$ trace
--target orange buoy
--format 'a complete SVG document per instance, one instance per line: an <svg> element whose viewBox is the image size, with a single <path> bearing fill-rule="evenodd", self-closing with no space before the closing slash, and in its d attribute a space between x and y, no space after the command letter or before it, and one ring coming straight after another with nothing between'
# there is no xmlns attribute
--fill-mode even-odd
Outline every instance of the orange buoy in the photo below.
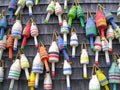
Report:
<svg viewBox="0 0 120 90"><path fill-rule="evenodd" d="M41 44L39 47L39 54L42 61L45 65L46 71L49 72L50 70L48 63L49 56L48 55L47 51L45 47L42 43L41 41L42 46Z"/></svg>
<svg viewBox="0 0 120 90"><path fill-rule="evenodd" d="M95 19L96 25L96 26L100 31L102 40L104 41L105 40L105 36L104 33L107 27L106 19L105 16L101 10L97 10Z"/></svg>
<svg viewBox="0 0 120 90"><path fill-rule="evenodd" d="M9 34L6 42L6 46L9 50L9 58L12 58L12 54L13 44L13 39L11 33L10 36Z"/></svg>

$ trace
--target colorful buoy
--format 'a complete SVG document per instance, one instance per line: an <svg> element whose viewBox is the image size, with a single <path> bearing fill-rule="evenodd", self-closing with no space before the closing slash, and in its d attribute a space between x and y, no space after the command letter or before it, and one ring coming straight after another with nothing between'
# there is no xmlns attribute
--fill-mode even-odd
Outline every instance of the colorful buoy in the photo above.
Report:
<svg viewBox="0 0 120 90"><path fill-rule="evenodd" d="M44 90L48 90L52 89L52 82L51 78L50 73L46 73L45 75L44 82Z"/></svg>
<svg viewBox="0 0 120 90"><path fill-rule="evenodd" d="M92 16L88 16L88 19L86 25L86 35L90 40L90 45L91 49L94 49L94 37L97 35L95 22L94 21L92 17ZM90 14L91 15L91 13L92 12L88 11Z"/></svg>
<svg viewBox="0 0 120 90"><path fill-rule="evenodd" d="M3 40L0 40L0 61L1 59L3 54L3 50L7 49L6 48L6 41L7 37L8 36L4 35Z"/></svg>
<svg viewBox="0 0 120 90"><path fill-rule="evenodd" d="M49 58L48 53L45 47L41 41L40 43L39 50L39 54L41 59L45 66L46 72L49 72L50 70L48 63Z"/></svg>
<svg viewBox="0 0 120 90"><path fill-rule="evenodd" d="M83 63L83 78L87 78L87 64L89 64L89 58L86 46L85 42L82 42L81 49L80 62L82 65Z"/></svg>
<svg viewBox="0 0 120 90"><path fill-rule="evenodd" d="M61 16L63 13L63 11L61 6L58 1L57 3L56 1L55 9L55 13L58 17L60 27L61 26L63 25Z"/></svg>
<svg viewBox="0 0 120 90"><path fill-rule="evenodd" d="M117 90L117 85L115 84L120 84L120 70L117 64L117 62L113 62L109 70L109 83L113 84L113 89L111 90Z"/></svg>
<svg viewBox="0 0 120 90"><path fill-rule="evenodd" d="M76 14L77 10L77 7L74 5L72 5L68 13L68 25L70 29L71 27L73 18L74 19L75 19L77 12Z"/></svg>
<svg viewBox="0 0 120 90"><path fill-rule="evenodd" d="M33 4L33 0L26 0L26 6L28 7L29 11L29 16L32 16L32 10Z"/></svg>
<svg viewBox="0 0 120 90"><path fill-rule="evenodd" d="M99 52L100 52L102 47L102 43L100 39L100 36L97 36L95 40L94 45L95 57L95 64L99 64L98 63Z"/></svg>
<svg viewBox="0 0 120 90"><path fill-rule="evenodd" d="M7 38L6 44L6 48L8 48L9 52L9 58L11 59L13 55L12 56L13 44L13 38L11 34L9 34Z"/></svg>
<svg viewBox="0 0 120 90"><path fill-rule="evenodd" d="M109 45L107 39L106 41L106 37L104 41L102 41L102 49L105 53L106 63L109 67L110 63L109 52L108 53L109 49Z"/></svg>
<svg viewBox="0 0 120 90"><path fill-rule="evenodd" d="M59 34L57 44L58 44L59 50L63 53L64 57L67 61L70 61L68 54L67 55L66 48L64 46L64 42L61 36Z"/></svg>
<svg viewBox="0 0 120 90"><path fill-rule="evenodd" d="M68 60L64 60L63 70L63 74L66 75L66 80L67 86L67 90L71 90L70 79L70 75L72 74L72 70L71 66L69 62L66 61Z"/></svg>
<svg viewBox="0 0 120 90"><path fill-rule="evenodd" d="M31 24L28 22L25 26L22 33L23 37L22 44L21 45L21 49L24 49L26 44L27 38L31 37L30 36L30 32Z"/></svg>
<svg viewBox="0 0 120 90"><path fill-rule="evenodd" d="M64 10L67 10L68 8L68 0L64 0Z"/></svg>
<svg viewBox="0 0 120 90"><path fill-rule="evenodd" d="M109 25L107 31L106 35L108 40L109 40L109 51L113 52L112 51L112 41L114 38L114 31L111 25Z"/></svg>
<svg viewBox="0 0 120 90"><path fill-rule="evenodd" d="M101 34L101 38L103 42L105 40L105 36L104 33L107 27L106 19L105 16L101 10L97 10L95 19L96 25L96 26L99 30Z"/></svg>
<svg viewBox="0 0 120 90"><path fill-rule="evenodd" d="M12 29L11 34L14 40L14 45L13 50L16 51L17 49L18 40L21 39L22 27L21 21L17 19L13 26L12 25Z"/></svg>
<svg viewBox="0 0 120 90"><path fill-rule="evenodd" d="M9 17L8 21L10 22L13 21L13 17L14 13L15 12L17 8L17 4L15 0L10 0L8 8L9 12Z"/></svg>
<svg viewBox="0 0 120 90"><path fill-rule="evenodd" d="M120 42L120 29L118 25L117 24L117 28L114 33L115 34L115 38L119 40L119 44Z"/></svg>
<svg viewBox="0 0 120 90"><path fill-rule="evenodd" d="M64 17L63 22L63 26L61 26L61 30L60 28L62 35L63 33L64 46L67 46L67 35L69 32L68 23L67 25L67 21Z"/></svg>
<svg viewBox="0 0 120 90"><path fill-rule="evenodd" d="M78 37L77 36L75 27L72 27L71 31L70 44L71 48L72 46L72 58L75 58L76 47L78 46Z"/></svg>
<svg viewBox="0 0 120 90"><path fill-rule="evenodd" d="M7 19L5 15L4 14L2 18L0 18L0 40L2 40L4 35L5 30L7 27Z"/></svg>
<svg viewBox="0 0 120 90"><path fill-rule="evenodd" d="M54 13L55 9L54 1L51 1L49 5L47 7L46 12L47 10L47 15L45 20L43 21L46 23L48 23L50 16Z"/></svg>
<svg viewBox="0 0 120 90"><path fill-rule="evenodd" d="M15 80L19 80L20 74L21 72L20 61L21 60L17 59L15 61L11 66L9 72L8 78L11 79L11 84L10 82L9 90L13 90L14 82Z"/></svg>
<svg viewBox="0 0 120 90"><path fill-rule="evenodd" d="M20 13L21 9L23 9L25 6L25 0L19 0L17 4L17 9L15 13L15 17L16 16Z"/></svg>
<svg viewBox="0 0 120 90"><path fill-rule="evenodd" d="M4 76L4 64L3 66L4 62L0 60L1 63L0 68L0 83L3 82Z"/></svg>
<svg viewBox="0 0 120 90"><path fill-rule="evenodd" d="M52 71L51 69L52 73L53 74L51 74L53 78L55 75L55 62L56 64L59 60L59 49L57 45L57 42L55 41L53 41L49 48L49 52L48 50L49 56L49 62L53 65L51 67Z"/></svg>
<svg viewBox="0 0 120 90"><path fill-rule="evenodd" d="M44 69L44 65L42 61L41 60L40 55L39 57L39 52L37 52L36 56L34 58L32 67L32 71L36 74L35 77L36 77L35 80L35 88L38 88L39 80L39 74L42 74Z"/></svg>
<svg viewBox="0 0 120 90"><path fill-rule="evenodd" d="M37 37L39 34L38 28L34 21L32 20L30 32L32 37L34 37L35 47L38 48L38 44Z"/></svg>
<svg viewBox="0 0 120 90"><path fill-rule="evenodd" d="M23 54L20 54L20 62L21 68L25 71L26 79L28 80L29 77L29 73L28 68L30 67L27 57L26 58L25 54L21 53Z"/></svg>

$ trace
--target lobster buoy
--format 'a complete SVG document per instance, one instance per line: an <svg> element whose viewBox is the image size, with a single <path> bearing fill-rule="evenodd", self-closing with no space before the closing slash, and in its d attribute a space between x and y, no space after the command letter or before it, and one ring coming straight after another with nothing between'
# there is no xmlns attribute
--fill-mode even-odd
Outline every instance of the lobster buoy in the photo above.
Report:
<svg viewBox="0 0 120 90"><path fill-rule="evenodd" d="M32 16L32 10L33 4L33 0L26 0L26 6L28 7L29 11L29 16Z"/></svg>

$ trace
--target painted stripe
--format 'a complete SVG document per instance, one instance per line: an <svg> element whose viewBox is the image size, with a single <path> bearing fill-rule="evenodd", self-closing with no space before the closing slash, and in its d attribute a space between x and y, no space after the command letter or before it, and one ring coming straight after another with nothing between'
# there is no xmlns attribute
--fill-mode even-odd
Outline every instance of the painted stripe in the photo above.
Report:
<svg viewBox="0 0 120 90"><path fill-rule="evenodd" d="M105 80L101 80L100 83L101 84L105 83L106 81L107 83L107 79L103 79Z"/></svg>
<svg viewBox="0 0 120 90"><path fill-rule="evenodd" d="M63 68L63 71L71 71L73 69L69 68Z"/></svg>
<svg viewBox="0 0 120 90"><path fill-rule="evenodd" d="M70 41L77 41L78 43L78 39L70 39Z"/></svg>
<svg viewBox="0 0 120 90"><path fill-rule="evenodd" d="M47 54L55 54L59 55L59 53L57 52L50 52Z"/></svg>
<svg viewBox="0 0 120 90"><path fill-rule="evenodd" d="M102 47L102 45L100 44L95 43L94 46L98 46Z"/></svg>

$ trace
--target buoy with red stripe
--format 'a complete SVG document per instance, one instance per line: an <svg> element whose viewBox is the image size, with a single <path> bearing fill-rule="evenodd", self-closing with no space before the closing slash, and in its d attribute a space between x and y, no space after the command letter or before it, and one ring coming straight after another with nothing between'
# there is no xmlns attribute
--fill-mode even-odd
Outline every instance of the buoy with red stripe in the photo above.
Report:
<svg viewBox="0 0 120 90"><path fill-rule="evenodd" d="M38 28L34 21L33 22L33 18L32 20L30 32L32 37L34 37L35 47L38 48L38 44L37 37L39 34Z"/></svg>
<svg viewBox="0 0 120 90"><path fill-rule="evenodd" d="M61 33L63 34L64 46L67 46L67 35L69 32L69 30L66 18L64 16L63 21L63 26L61 26Z"/></svg>
<svg viewBox="0 0 120 90"><path fill-rule="evenodd" d="M109 51L113 52L112 51L112 41L114 38L114 31L111 25L109 25L107 31L106 35L108 40L109 40Z"/></svg>
<svg viewBox="0 0 120 90"><path fill-rule="evenodd" d="M44 90L51 90L52 88L52 82L51 78L50 73L46 73L45 75L44 82Z"/></svg>
<svg viewBox="0 0 120 90"><path fill-rule="evenodd" d="M21 22L18 18L12 27L12 29L11 34L14 40L14 44L13 49L15 52L17 50L18 40L21 39L22 27L22 26Z"/></svg>
<svg viewBox="0 0 120 90"><path fill-rule="evenodd" d="M28 7L29 11L29 16L32 16L32 10L33 4L33 0L26 0L26 6Z"/></svg>
<svg viewBox="0 0 120 90"><path fill-rule="evenodd" d="M54 1L51 1L49 5L48 6L46 12L47 10L47 15L45 21L43 22L48 23L50 16L54 13L55 9Z"/></svg>
<svg viewBox="0 0 120 90"><path fill-rule="evenodd" d="M7 36L5 35L4 34L3 40L0 40L0 60L1 60L3 52L3 50L7 49L6 48L6 40Z"/></svg>
<svg viewBox="0 0 120 90"><path fill-rule="evenodd" d="M61 6L58 1L57 3L56 1L55 10L55 14L58 16L59 24L61 27L63 23L62 24L62 20L61 16L63 13L63 11Z"/></svg>
<svg viewBox="0 0 120 90"><path fill-rule="evenodd" d="M1 60L0 59L1 64L0 62L0 83L3 82L4 76L4 62Z"/></svg>
<svg viewBox="0 0 120 90"><path fill-rule="evenodd" d="M63 74L66 75L66 78L67 90L71 90L70 79L70 75L72 74L72 70L71 66L69 62L66 61L68 60L64 60L63 69Z"/></svg>
<svg viewBox="0 0 120 90"><path fill-rule="evenodd" d="M38 88L39 82L39 74L42 74L44 69L44 65L42 61L41 60L40 55L39 57L39 52L37 52L36 56L35 56L33 61L32 70L35 74L35 88Z"/></svg>
<svg viewBox="0 0 120 90"><path fill-rule="evenodd" d="M49 54L49 61L52 65L51 69L52 67L52 74L51 74L53 78L55 75L55 62L56 64L59 60L59 49L57 45L57 42L55 41L53 41L50 47L48 52Z"/></svg>
<svg viewBox="0 0 120 90"><path fill-rule="evenodd" d="M13 90L13 88L15 80L19 80L20 74L21 72L20 61L21 60L17 59L15 61L11 66L9 71L8 78L11 79L11 84L10 82L9 90Z"/></svg>
<svg viewBox="0 0 120 90"><path fill-rule="evenodd" d="M109 83L113 84L113 89L111 90L117 90L117 84L120 84L120 70L118 66L117 62L112 62L112 64L109 70Z"/></svg>
<svg viewBox="0 0 120 90"><path fill-rule="evenodd" d="M23 30L22 34L23 36L23 40L21 45L21 49L24 49L26 44L27 38L31 37L30 36L30 30L31 26L30 22L27 22Z"/></svg>
<svg viewBox="0 0 120 90"><path fill-rule="evenodd" d="M102 43L100 39L100 36L97 36L95 40L94 45L95 57L95 64L99 64L98 63L99 52L100 52L102 47Z"/></svg>
<svg viewBox="0 0 120 90"><path fill-rule="evenodd" d="M50 70L48 63L49 58L48 53L45 46L44 45L40 40L39 53L40 57L45 66L46 72L49 72Z"/></svg>
<svg viewBox="0 0 120 90"><path fill-rule="evenodd" d="M30 88L30 90L34 90L35 80L35 74L32 70L28 79L28 85Z"/></svg>
<svg viewBox="0 0 120 90"><path fill-rule="evenodd" d="M17 4L17 9L15 13L15 17L16 16L20 13L21 9L23 9L25 6L25 0L19 0Z"/></svg>
<svg viewBox="0 0 120 90"><path fill-rule="evenodd" d="M109 67L110 63L109 52L108 53L109 47L109 45L107 39L106 41L106 37L104 41L102 41L102 49L105 53L106 63Z"/></svg>
<svg viewBox="0 0 120 90"><path fill-rule="evenodd" d="M82 65L83 63L83 77L86 78L87 78L87 64L89 64L89 58L86 46L85 42L82 42L81 49L80 62Z"/></svg>
<svg viewBox="0 0 120 90"><path fill-rule="evenodd" d="M107 30L107 25L105 16L101 10L97 10L95 19L96 25L96 26L99 30L101 34L101 38L103 42L105 39L105 35L104 35L106 28ZM99 5L98 4L98 6L99 6Z"/></svg>
<svg viewBox="0 0 120 90"><path fill-rule="evenodd" d="M117 17L120 18L120 3L119 3L117 11Z"/></svg>
<svg viewBox="0 0 120 90"><path fill-rule="evenodd" d="M71 48L72 46L72 58L75 58L76 47L78 46L78 37L77 36L75 27L72 27L71 31L70 44Z"/></svg>
<svg viewBox="0 0 120 90"><path fill-rule="evenodd" d="M23 52L21 55L20 53L20 63L21 67L25 72L26 78L28 81L29 76L29 72L28 69L30 66L27 58Z"/></svg>
<svg viewBox="0 0 120 90"><path fill-rule="evenodd" d="M9 17L8 21L11 22L13 20L13 16L15 11L17 7L16 8L17 4L15 0L10 0L8 8L9 12Z"/></svg>

